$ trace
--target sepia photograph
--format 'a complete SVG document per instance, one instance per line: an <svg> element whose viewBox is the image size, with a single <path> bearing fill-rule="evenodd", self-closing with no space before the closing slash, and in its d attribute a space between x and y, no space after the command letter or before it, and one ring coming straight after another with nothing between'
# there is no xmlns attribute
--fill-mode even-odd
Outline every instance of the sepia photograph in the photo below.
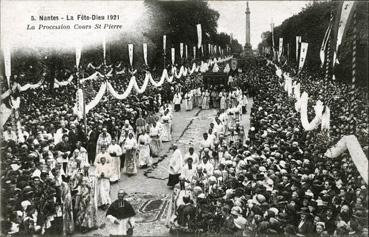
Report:
<svg viewBox="0 0 369 237"><path fill-rule="evenodd" d="M238 236L281 236L316 237L368 236L368 91L368 1L317 0L297 1L271 0L48 0L1 0L0 29L0 167L0 231L2 236Z"/></svg>

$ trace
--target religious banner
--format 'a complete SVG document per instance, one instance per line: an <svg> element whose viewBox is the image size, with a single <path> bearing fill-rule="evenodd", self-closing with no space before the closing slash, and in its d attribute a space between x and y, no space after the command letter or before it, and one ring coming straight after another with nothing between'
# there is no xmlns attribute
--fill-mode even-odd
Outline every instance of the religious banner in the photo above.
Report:
<svg viewBox="0 0 369 237"><path fill-rule="evenodd" d="M186 43L185 48L185 56L187 60L188 57L188 47Z"/></svg>
<svg viewBox="0 0 369 237"><path fill-rule="evenodd" d="M338 57L337 59L337 54L338 50L347 31L346 25L348 25L349 20L351 17L355 3L355 1L344 1L342 4L341 9L340 16L338 15L336 16L337 22L336 20L336 24L338 28L337 30L335 46L333 58L333 68L335 64L335 63L339 64Z"/></svg>
<svg viewBox="0 0 369 237"><path fill-rule="evenodd" d="M210 56L211 54L211 44L208 44L208 52Z"/></svg>
<svg viewBox="0 0 369 237"><path fill-rule="evenodd" d="M195 60L196 58L196 46L194 46L193 49L193 56Z"/></svg>
<svg viewBox="0 0 369 237"><path fill-rule="evenodd" d="M174 66L175 60L175 48L171 48L171 57L172 63Z"/></svg>
<svg viewBox="0 0 369 237"><path fill-rule="evenodd" d="M183 43L180 43L180 58L183 58Z"/></svg>
<svg viewBox="0 0 369 237"><path fill-rule="evenodd" d="M76 66L78 70L80 62L81 56L81 49L82 51L81 46L80 44L77 44L76 49Z"/></svg>
<svg viewBox="0 0 369 237"><path fill-rule="evenodd" d="M304 65L306 58L308 47L308 43L302 42L301 45L300 55L299 66L299 73L300 73Z"/></svg>
<svg viewBox="0 0 369 237"><path fill-rule="evenodd" d="M283 53L283 38L279 38L279 46L278 57L278 61L280 61L280 59Z"/></svg>
<svg viewBox="0 0 369 237"><path fill-rule="evenodd" d="M296 36L296 61L298 61L299 57L299 48L301 41L301 36Z"/></svg>
<svg viewBox="0 0 369 237"><path fill-rule="evenodd" d="M204 55L204 47L205 46L201 45L201 51L203 57Z"/></svg>
<svg viewBox="0 0 369 237"><path fill-rule="evenodd" d="M323 67L325 59L325 52L327 44L329 40L329 36L331 32L332 27L332 23L331 21L325 33L320 49L320 53L321 67Z"/></svg>
<svg viewBox="0 0 369 237"><path fill-rule="evenodd" d="M147 43L143 43L143 49L144 61L146 65L148 65L147 60Z"/></svg>
<svg viewBox="0 0 369 237"><path fill-rule="evenodd" d="M273 55L275 50L274 33L274 23L271 23L271 27L272 37L272 45Z"/></svg>
<svg viewBox="0 0 369 237"><path fill-rule="evenodd" d="M197 24L197 29L198 43L197 47L200 48L202 44L202 33L201 24Z"/></svg>
<svg viewBox="0 0 369 237"><path fill-rule="evenodd" d="M166 35L164 35L163 38L163 51L165 55L166 49Z"/></svg>
<svg viewBox="0 0 369 237"><path fill-rule="evenodd" d="M11 50L9 46L10 45L5 45L4 50L3 48L4 58L5 73L6 79L7 77L8 88L10 88L10 84L11 68Z"/></svg>
<svg viewBox="0 0 369 237"><path fill-rule="evenodd" d="M221 55L221 48L222 47L218 46L218 51Z"/></svg>
<svg viewBox="0 0 369 237"><path fill-rule="evenodd" d="M128 44L129 59L131 67L132 67L133 63L133 44Z"/></svg>

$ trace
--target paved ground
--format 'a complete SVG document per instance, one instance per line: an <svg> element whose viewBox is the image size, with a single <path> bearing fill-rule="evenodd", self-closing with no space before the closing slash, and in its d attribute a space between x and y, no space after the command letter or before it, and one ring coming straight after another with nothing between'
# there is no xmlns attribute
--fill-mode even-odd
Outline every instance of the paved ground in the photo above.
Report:
<svg viewBox="0 0 369 237"><path fill-rule="evenodd" d="M187 152L190 144L193 144L195 151L199 149L199 142L204 132L209 128L209 124L216 114L217 110L199 110L197 108L191 111L183 111L174 113L173 122L173 142L163 143L161 157L154 160L157 164L152 168L143 170L139 170L137 175L130 177L123 175L119 183L112 185L111 192L112 200L116 200L118 190L122 188L129 194L129 200L133 205L137 211L135 235L140 236L169 236L169 229L165 226L167 207L168 207L170 195L172 191L166 186L168 174L167 169L171 152L169 149L172 143L177 143L183 154ZM247 134L250 126L250 109L252 105L252 99L247 107L247 114L243 116L242 123L245 127L245 134ZM97 230L87 233L88 236L102 236L106 235L106 230L104 226ZM98 215L99 225L103 225L106 220L105 215L105 211L99 210Z"/></svg>

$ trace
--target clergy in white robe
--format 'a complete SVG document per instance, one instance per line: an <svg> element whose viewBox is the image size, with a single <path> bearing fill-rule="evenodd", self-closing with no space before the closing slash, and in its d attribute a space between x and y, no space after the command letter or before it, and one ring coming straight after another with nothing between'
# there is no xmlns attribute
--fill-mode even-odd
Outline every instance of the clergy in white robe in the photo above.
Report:
<svg viewBox="0 0 369 237"><path fill-rule="evenodd" d="M107 128L105 126L102 130L102 132L99 136L97 142L96 150L96 154L97 154L101 151L101 147L103 146L108 147L111 143L111 135L107 132Z"/></svg>
<svg viewBox="0 0 369 237"><path fill-rule="evenodd" d="M177 112L181 110L181 104L182 98L179 92L178 92L174 95L173 102L175 111Z"/></svg>
<svg viewBox="0 0 369 237"><path fill-rule="evenodd" d="M133 133L129 133L128 137L125 141L123 148L126 152L124 165L123 172L129 175L133 175L137 173L136 154L137 148L138 148L136 140L133 136Z"/></svg>
<svg viewBox="0 0 369 237"><path fill-rule="evenodd" d="M140 135L138 139L139 155L139 161L138 161L140 169L141 168L147 166L151 166L153 162L151 157L150 154L150 144L151 140L150 136L145 132L147 131L143 131L143 134Z"/></svg>
<svg viewBox="0 0 369 237"><path fill-rule="evenodd" d="M171 129L172 117L168 110L166 110L161 118L161 129L162 127L161 140L163 142L168 142L172 140L171 133Z"/></svg>
<svg viewBox="0 0 369 237"><path fill-rule="evenodd" d="M82 168L89 165L88 159L88 155L87 151L82 145L80 141L79 140L76 144L76 148L73 153L73 155L79 163L79 167Z"/></svg>
<svg viewBox="0 0 369 237"><path fill-rule="evenodd" d="M173 187L179 182L179 178L181 174L181 170L183 162L183 160L181 152L176 144L173 144L171 149L175 150L174 151L170 159L169 164L169 173L168 186Z"/></svg>
<svg viewBox="0 0 369 237"><path fill-rule="evenodd" d="M112 144L109 146L107 151L110 155L112 159L112 173L110 179L111 182L115 182L119 180L120 180L121 176L120 168L121 164L120 156L122 155L122 151L121 146L120 146L117 144L115 139L112 139Z"/></svg>
<svg viewBox="0 0 369 237"><path fill-rule="evenodd" d="M111 168L110 161L111 163L111 158L108 153L105 153L105 155L101 155L101 154L97 156L95 173L97 178L98 179L96 189L97 187L97 203L98 207L102 207L104 209L111 204L110 191L110 186Z"/></svg>

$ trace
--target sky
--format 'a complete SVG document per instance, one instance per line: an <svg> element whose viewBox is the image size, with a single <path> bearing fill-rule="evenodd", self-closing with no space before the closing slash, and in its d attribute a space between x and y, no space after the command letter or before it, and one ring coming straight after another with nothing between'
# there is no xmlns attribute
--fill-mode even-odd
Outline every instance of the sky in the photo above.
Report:
<svg viewBox="0 0 369 237"><path fill-rule="evenodd" d="M1 34L2 46L11 44L10 48L25 47L33 48L35 47L70 48L82 42L84 46L88 45L92 46L102 42L102 35L112 40L122 34L136 32L143 32L143 29L151 26L150 20L146 18L147 14L142 1L49 1L43 0L34 1L1 1ZM249 3L251 14L251 43L254 49L261 40L261 33L270 29L270 23L273 19L275 25L281 24L283 20L299 12L306 5L307 1L278 1L250 1ZM221 14L218 23L218 32L233 33L234 37L238 39L240 43L244 45L245 41L245 18L246 1L209 1L210 7L216 10ZM114 21L109 20L99 21L88 21L75 19L71 21L66 20L68 14L75 17L79 14L93 15L96 14L100 15L119 14L121 19ZM111 23L122 25L123 29L96 30L92 29L73 29L75 25L93 25L96 23ZM37 29L41 25L63 25L61 24L70 25L71 30L49 30ZM32 16L37 18L42 15L47 16L51 15L60 17L58 21L41 21L37 19L33 21ZM37 27L35 30L29 30L28 25Z"/></svg>
<svg viewBox="0 0 369 237"><path fill-rule="evenodd" d="M310 1L249 1L250 15L250 19L251 45L255 50L261 41L261 34L266 31L270 30L270 23L273 21L276 26L280 25L284 20L300 12ZM218 22L218 32L224 32L230 34L232 33L234 38L236 38L243 46L245 43L246 21L246 17L245 13L246 9L246 1L209 1L210 8L218 11L220 15Z"/></svg>

